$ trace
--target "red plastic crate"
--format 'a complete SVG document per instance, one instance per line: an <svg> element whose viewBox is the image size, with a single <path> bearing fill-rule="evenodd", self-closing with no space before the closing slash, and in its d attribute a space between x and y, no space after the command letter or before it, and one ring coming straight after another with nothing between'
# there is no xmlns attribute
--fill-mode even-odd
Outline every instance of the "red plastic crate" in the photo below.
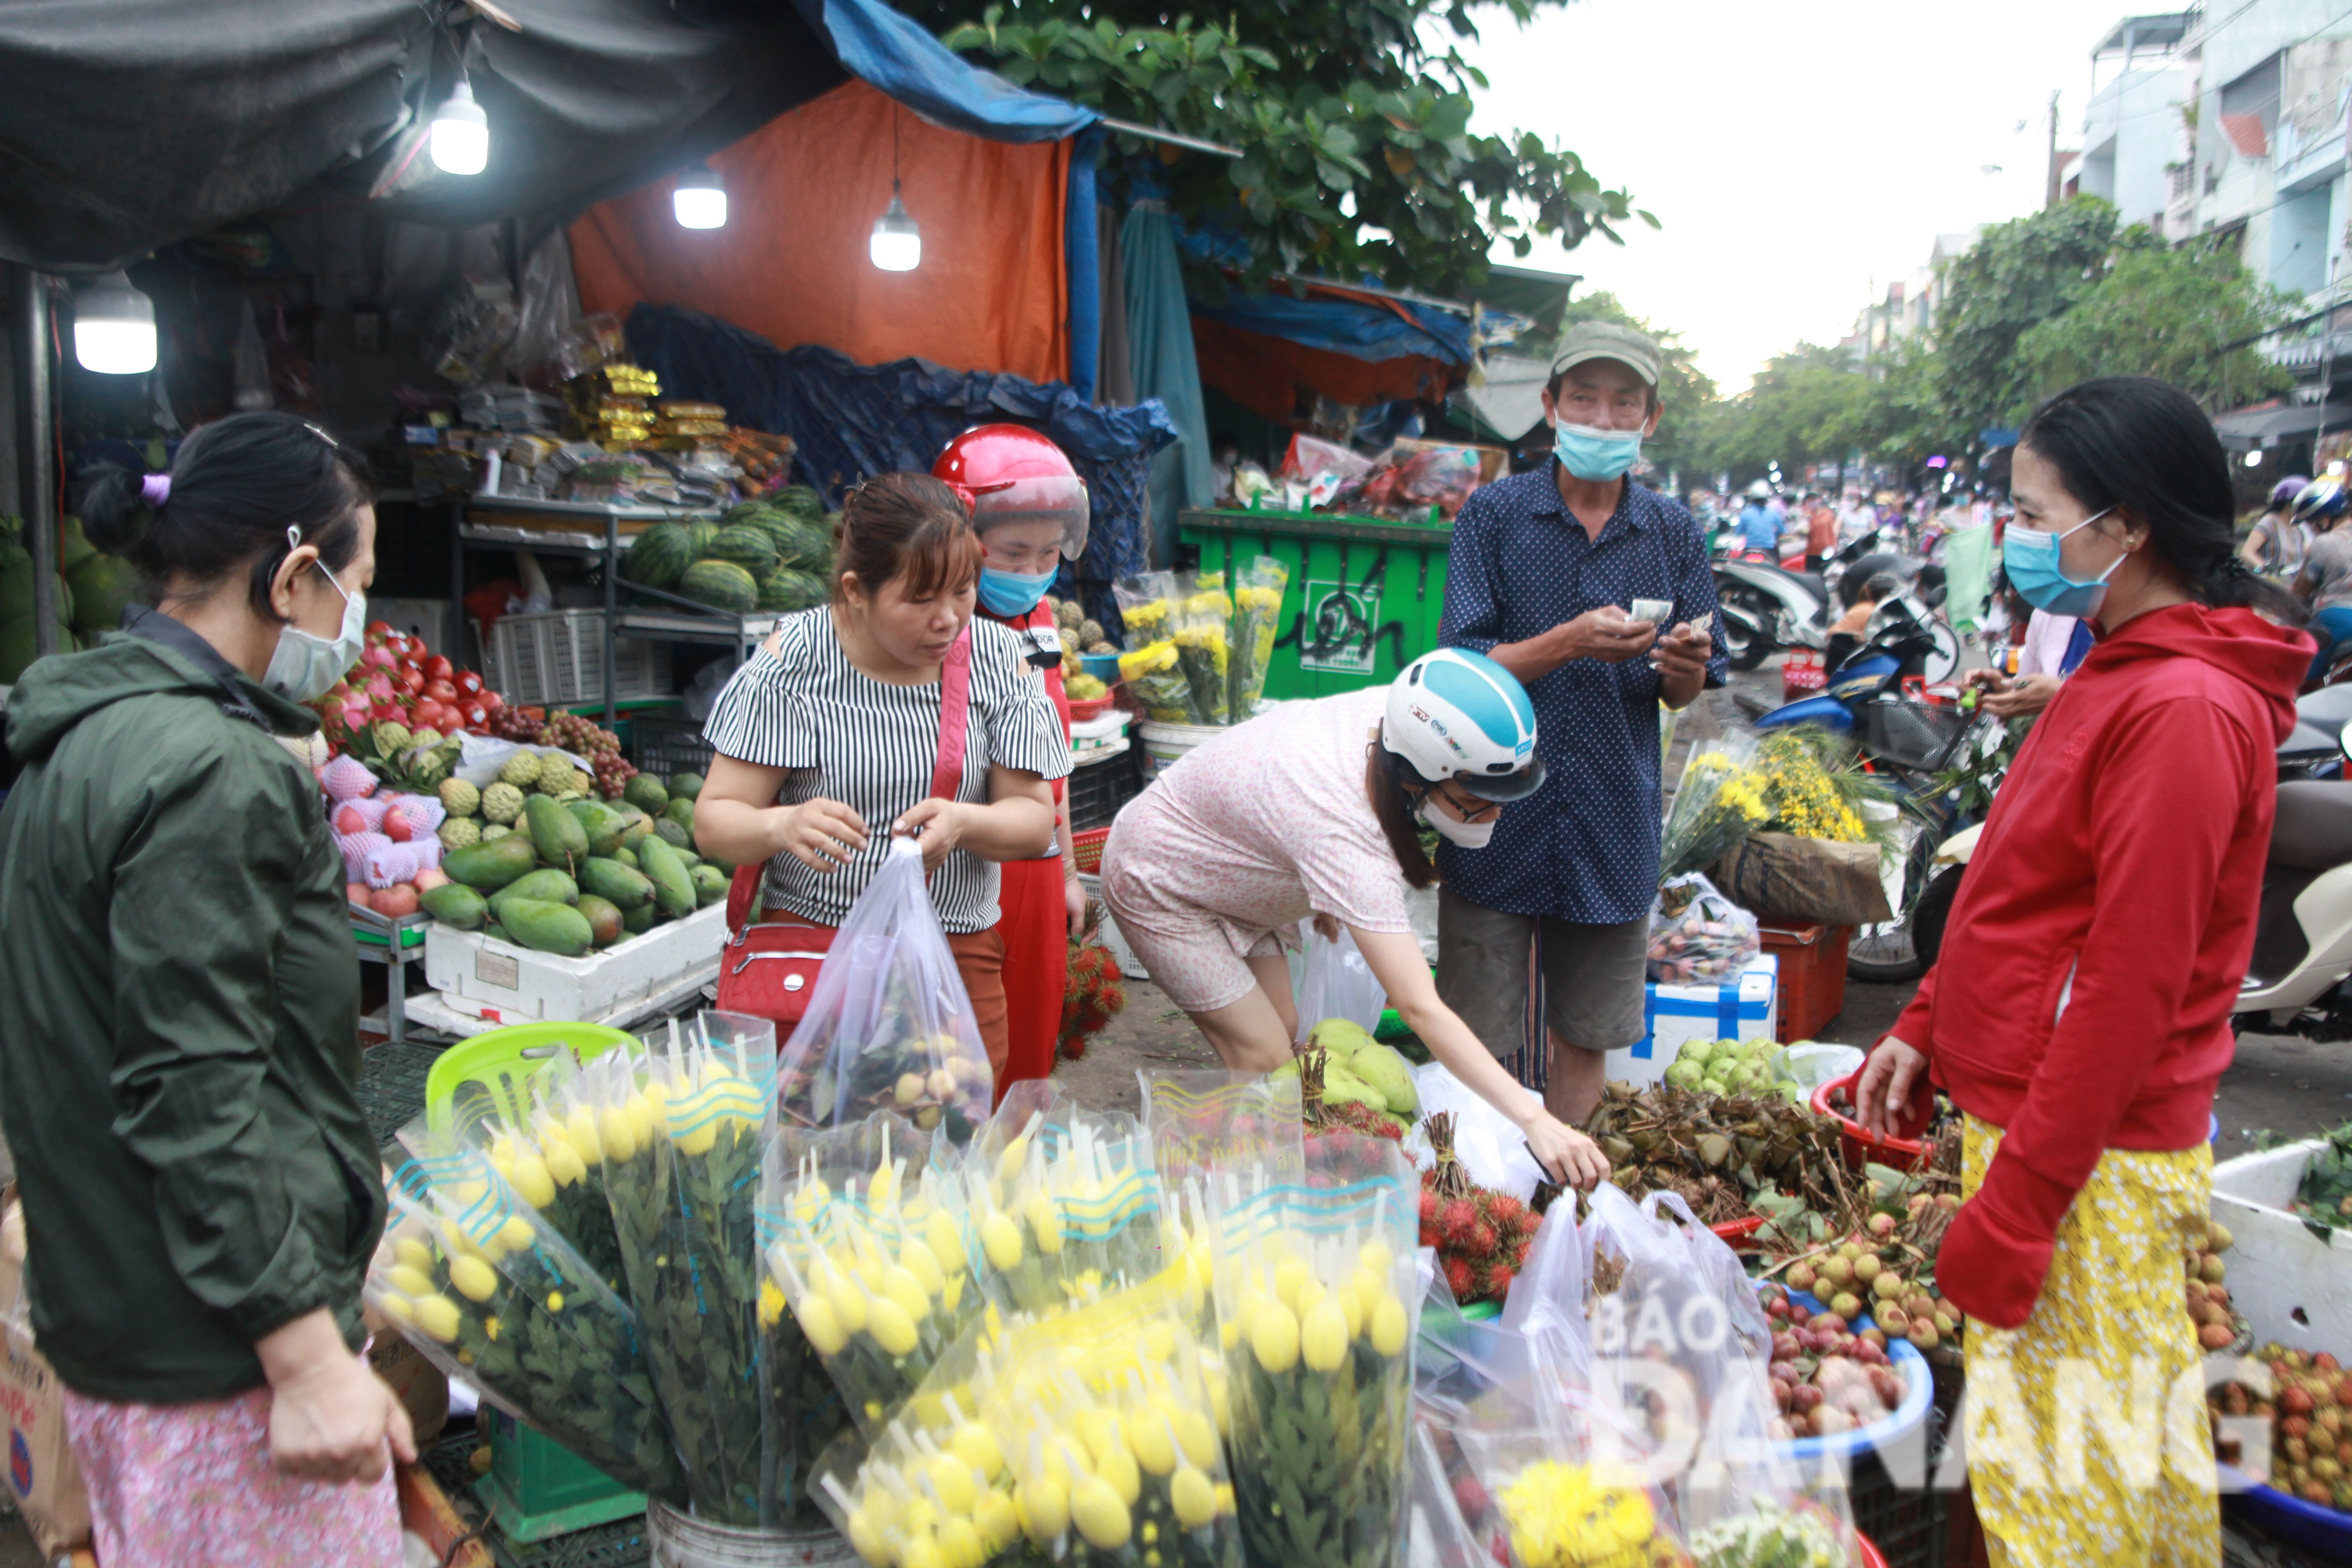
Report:
<svg viewBox="0 0 2352 1568"><path fill-rule="evenodd" d="M1762 925L1760 932L1762 949L1779 956L1779 1003L1776 1037L1783 1043L1810 1039L1842 1011L1846 980L1846 964L1853 927L1811 923L1800 926Z"/></svg>
<svg viewBox="0 0 2352 1568"><path fill-rule="evenodd" d="M1808 648L1791 649L1786 656L1782 668L1783 701L1790 701L1825 689L1827 677L1822 656L1819 651Z"/></svg>

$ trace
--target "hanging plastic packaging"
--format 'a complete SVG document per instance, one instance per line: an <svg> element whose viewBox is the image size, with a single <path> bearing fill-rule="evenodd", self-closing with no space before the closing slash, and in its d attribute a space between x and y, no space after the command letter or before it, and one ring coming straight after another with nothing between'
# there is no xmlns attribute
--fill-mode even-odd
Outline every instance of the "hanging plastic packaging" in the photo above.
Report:
<svg viewBox="0 0 2352 1568"><path fill-rule="evenodd" d="M1118 658L1120 675L1147 720L1165 723L1202 724L1209 722L1194 701L1192 684L1181 660L1178 637L1177 590L1173 573L1163 571L1143 574L1114 583L1114 596L1125 626L1126 650Z"/></svg>
<svg viewBox="0 0 2352 1568"><path fill-rule="evenodd" d="M657 1390L683 1464L688 1498L698 1517L730 1526L754 1527L761 1523L764 1419L759 1378L759 1258L753 1215L764 1142L773 1131L773 1025L763 1019L706 1012L684 1033L673 1022L668 1037L629 1071L608 1068L602 1078L594 1131L631 1299L645 1324Z"/></svg>
<svg viewBox="0 0 2352 1568"><path fill-rule="evenodd" d="M1299 1181L1305 1173L1301 1088L1297 1076L1139 1068L1138 1075L1154 1169L1166 1191L1223 1170L1262 1170L1269 1181Z"/></svg>
<svg viewBox="0 0 2352 1568"><path fill-rule="evenodd" d="M1223 726L1230 721L1232 650L1230 640L1233 604L1226 593L1223 572L1183 574L1172 622L1179 665L1190 687L1190 704L1200 723Z"/></svg>
<svg viewBox="0 0 2352 1568"><path fill-rule="evenodd" d="M1304 1040L1323 1021L1341 1018L1370 1035L1376 1030L1386 1005L1386 992L1355 942L1351 931L1342 925L1336 940L1323 938L1310 921L1300 922L1298 930L1306 958L1297 999L1299 1037Z"/></svg>
<svg viewBox="0 0 2352 1568"><path fill-rule="evenodd" d="M782 1124L814 1128L853 1124L877 1110L890 1110L960 1146L989 1114L994 1082L973 1009L926 888L919 844L901 837L838 929L814 985L806 1012L790 1037L777 1068L779 1115Z"/></svg>
<svg viewBox="0 0 2352 1568"><path fill-rule="evenodd" d="M1140 1121L1122 1112L1087 1112L1053 1080L1024 1080L1009 1090L1004 1103L966 1152L962 1184L972 1236L971 1268L999 1311L1043 1312L1142 1281L1161 1267L1159 1187Z"/></svg>

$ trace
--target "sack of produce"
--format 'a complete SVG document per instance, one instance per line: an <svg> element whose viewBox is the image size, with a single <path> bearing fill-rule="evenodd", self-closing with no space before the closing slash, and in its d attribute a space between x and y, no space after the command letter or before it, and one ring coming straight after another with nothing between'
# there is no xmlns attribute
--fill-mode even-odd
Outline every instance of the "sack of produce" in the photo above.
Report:
<svg viewBox="0 0 2352 1568"><path fill-rule="evenodd" d="M771 1147L762 1177L759 1223L766 1279L761 1287L773 1412L793 1421L789 1431L771 1435L771 1451L790 1454L804 1490L816 1458L847 1423L876 1438L977 1311L982 1299L971 1277L961 1180L933 1163L934 1136L879 1110L860 1122L815 1131L784 1129ZM796 1409L785 1398L787 1378L799 1392Z"/></svg>
<svg viewBox="0 0 2352 1568"><path fill-rule="evenodd" d="M636 1315L473 1148L444 1142L437 1152L404 1163L388 1191L389 1213L385 1233L371 1260L363 1297L446 1373L471 1384L487 1399L628 1487L677 1501L688 1494L651 1377L646 1337ZM436 1142L420 1128L403 1134L425 1149Z"/></svg>
<svg viewBox="0 0 2352 1568"><path fill-rule="evenodd" d="M1155 571L1116 582L1113 594L1126 626L1127 650L1119 656L1119 672L1146 718L1155 722L1197 724L1209 722L1196 703L1194 689L1183 665L1178 645L1177 593L1173 573Z"/></svg>
<svg viewBox="0 0 2352 1568"><path fill-rule="evenodd" d="M784 1048L778 1070L779 1116L785 1125L813 1128L853 1124L877 1110L891 1110L961 1146L990 1112L993 1079L970 999L927 890L919 844L901 837L838 930L811 991L806 1011Z"/></svg>
<svg viewBox="0 0 2352 1568"><path fill-rule="evenodd" d="M1404 1563L1413 1334L1421 1297L1413 1271L1419 1182L1400 1150L1381 1143L1386 1168L1379 1177L1330 1187L1313 1185L1336 1139L1323 1139L1307 1152L1307 1184L1267 1184L1257 1170L1216 1186L1213 1270L1220 1335L1231 1336L1230 1445L1241 1531L1251 1561L1313 1568L1386 1568Z"/></svg>
<svg viewBox="0 0 2352 1568"><path fill-rule="evenodd" d="M645 1325L656 1392L675 1438L694 1513L717 1523L749 1528L761 1523L764 1419L759 1376L759 1256L753 1216L764 1140L772 1130L773 1026L766 1020L705 1012L684 1035L673 1021L668 1040L624 1069L609 1068L598 1082L597 1129L606 1191L634 1304Z"/></svg>
<svg viewBox="0 0 2352 1568"><path fill-rule="evenodd" d="M1287 581L1287 569L1278 559L1263 555L1253 558L1239 573L1234 589L1231 637L1231 722L1246 722L1262 699L1275 644L1280 631L1280 609Z"/></svg>
<svg viewBox="0 0 2352 1568"><path fill-rule="evenodd" d="M1161 1267L1159 1187L1140 1121L1126 1113L1083 1111L1064 1087L1048 1080L1024 1080L1009 1089L1004 1102L965 1154L963 1176L971 1239L971 1266L983 1290L1001 1311L1045 1311L1089 1295L1142 1280Z"/></svg>
<svg viewBox="0 0 2352 1568"><path fill-rule="evenodd" d="M1882 922L1893 919L1882 874L1882 847L1871 841L1844 842L1773 832L1757 832L1732 845L1715 866L1716 884L1742 906L1788 920L1849 926Z"/></svg>
<svg viewBox="0 0 2352 1568"><path fill-rule="evenodd" d="M1734 981L1760 950L1760 931L1755 917L1720 892L1703 874L1694 872L1671 879L1662 886L1651 915L1647 968L1650 977L1660 984L1708 984Z"/></svg>
<svg viewBox="0 0 2352 1568"><path fill-rule="evenodd" d="M1301 1180L1305 1170L1301 1087L1296 1072L1274 1078L1265 1074L1143 1068L1138 1071L1143 1105L1143 1123L1156 1173L1168 1192L1223 1171L1264 1170L1271 1180Z"/></svg>
<svg viewBox="0 0 2352 1568"><path fill-rule="evenodd" d="M1176 603L1172 620L1179 663L1190 687L1191 705L1201 724L1223 725L1230 721L1232 664L1229 637L1234 606L1226 593L1223 572L1192 574Z"/></svg>

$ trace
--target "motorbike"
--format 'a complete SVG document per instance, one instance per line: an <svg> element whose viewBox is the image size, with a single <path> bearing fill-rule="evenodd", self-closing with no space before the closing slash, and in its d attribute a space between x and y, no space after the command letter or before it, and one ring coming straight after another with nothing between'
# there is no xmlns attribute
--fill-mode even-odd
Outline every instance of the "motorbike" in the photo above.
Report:
<svg viewBox="0 0 2352 1568"><path fill-rule="evenodd" d="M1753 669L1778 648L1799 647L1822 647L1833 616L1830 590L1819 575L1790 570L1775 562L1737 556L1714 563L1713 570L1729 664L1736 670Z"/></svg>

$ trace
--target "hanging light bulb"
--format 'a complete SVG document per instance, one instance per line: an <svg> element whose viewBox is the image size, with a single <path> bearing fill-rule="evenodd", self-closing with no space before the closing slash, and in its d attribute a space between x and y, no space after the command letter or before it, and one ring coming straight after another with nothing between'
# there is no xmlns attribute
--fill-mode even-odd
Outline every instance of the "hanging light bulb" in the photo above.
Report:
<svg viewBox="0 0 2352 1568"><path fill-rule="evenodd" d="M911 271L919 267L921 255L921 240L919 224L907 210L899 194L898 181L893 180L893 198L885 212L877 217L869 240L869 256L877 268L897 272Z"/></svg>
<svg viewBox="0 0 2352 1568"><path fill-rule="evenodd" d="M673 192L674 216L680 226L692 229L714 229L725 226L727 220L727 195L719 174L704 161L682 173Z"/></svg>
<svg viewBox="0 0 2352 1568"><path fill-rule="evenodd" d="M111 374L142 374L153 370L157 362L157 333L152 300L133 287L123 271L106 274L75 299L74 341L78 362L88 371Z"/></svg>
<svg viewBox="0 0 2352 1568"><path fill-rule="evenodd" d="M468 176L480 174L487 166L489 142L487 116L475 99L467 78L460 75L449 97L436 110L431 127L430 150L433 162L441 171L453 174Z"/></svg>

